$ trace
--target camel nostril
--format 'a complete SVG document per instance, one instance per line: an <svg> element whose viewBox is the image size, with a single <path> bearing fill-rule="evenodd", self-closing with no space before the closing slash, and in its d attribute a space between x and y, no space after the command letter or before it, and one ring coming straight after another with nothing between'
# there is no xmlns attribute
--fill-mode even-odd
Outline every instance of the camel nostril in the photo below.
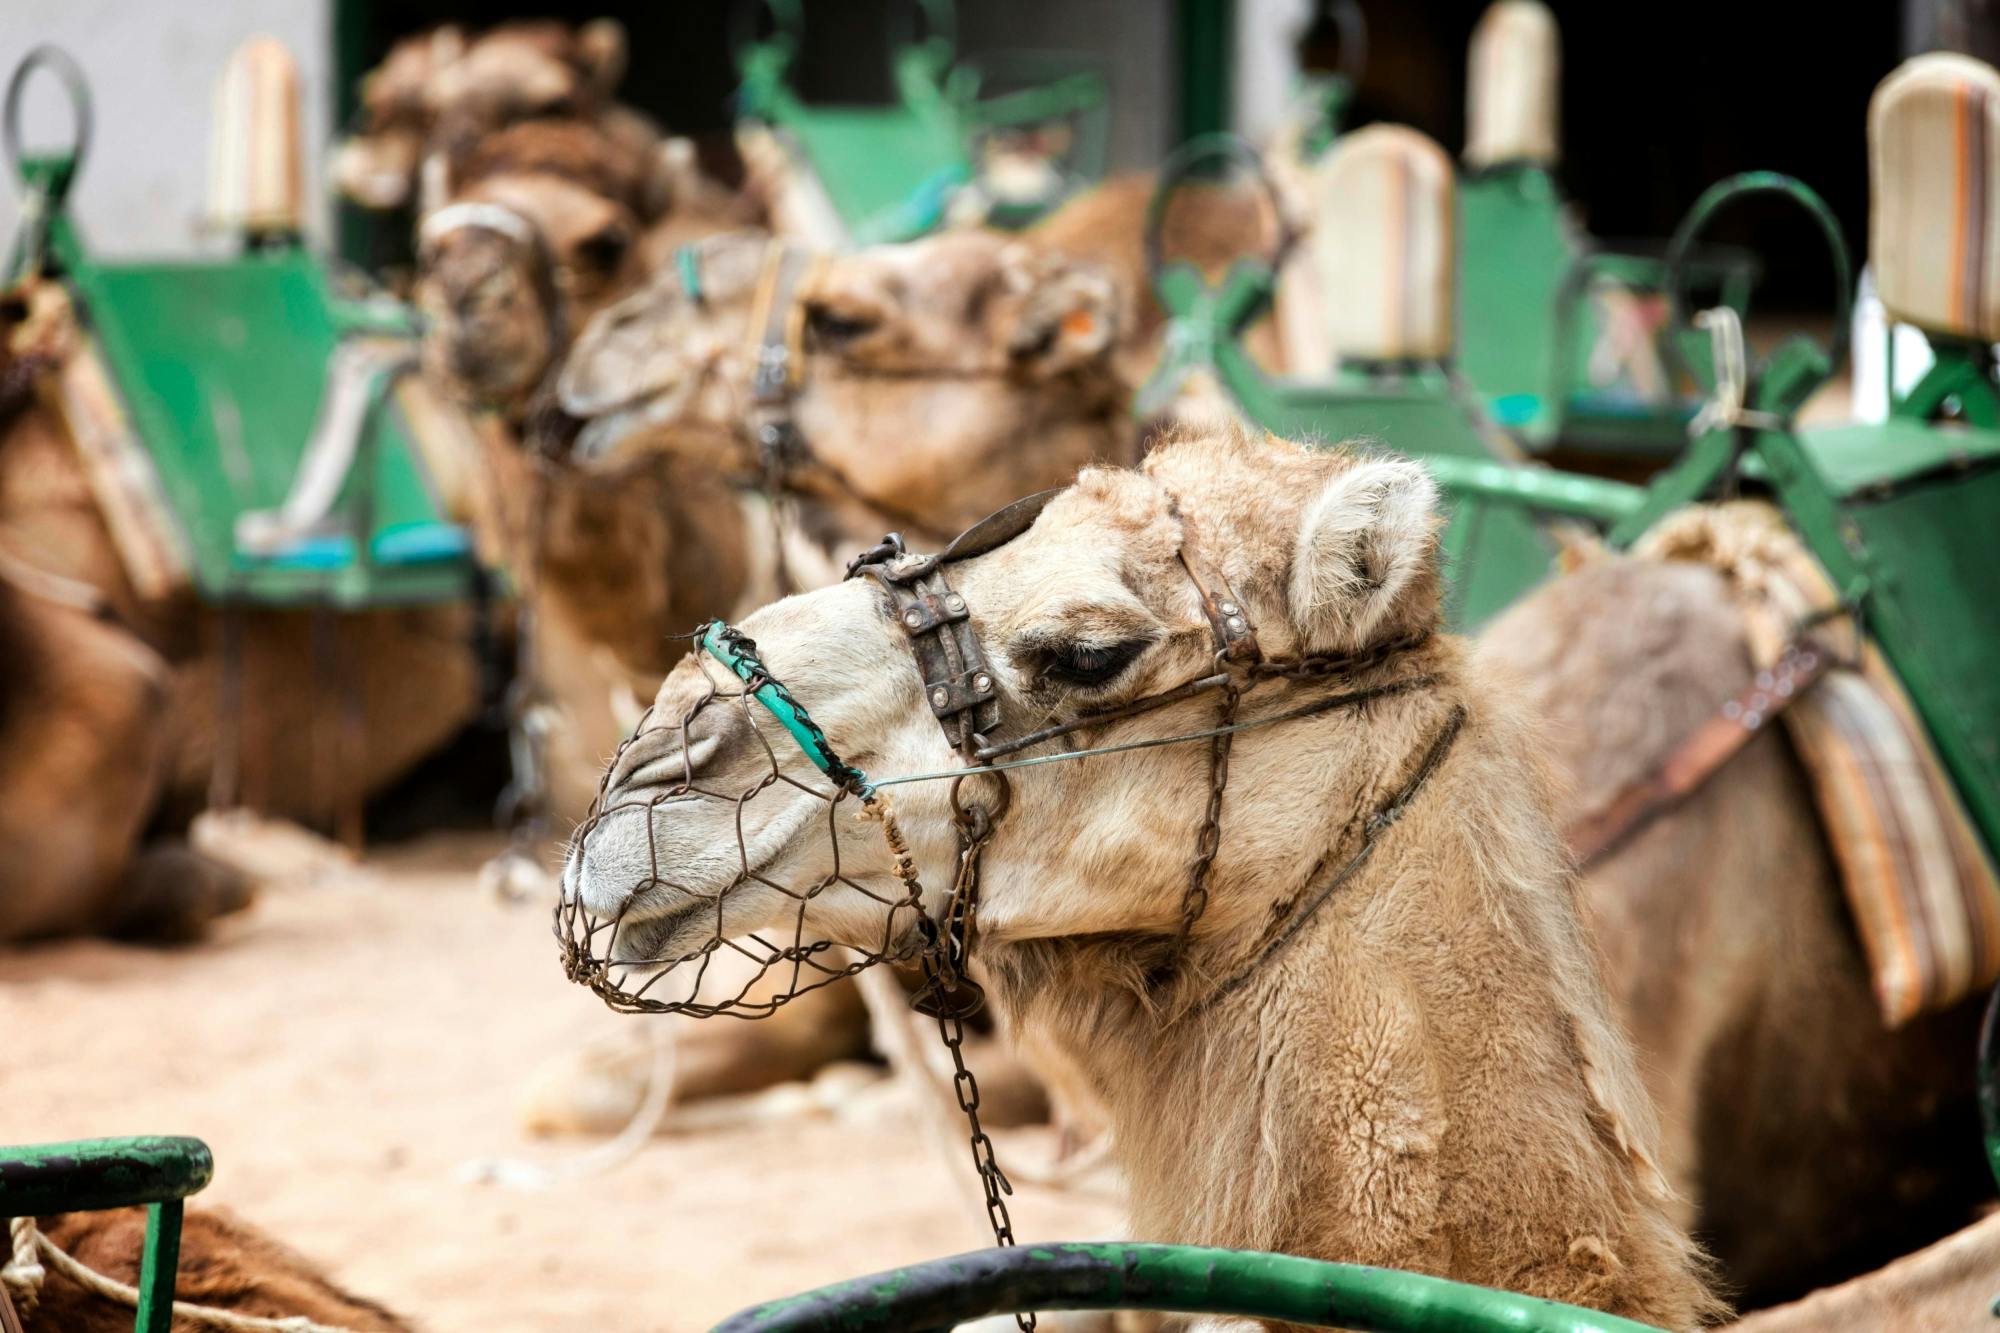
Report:
<svg viewBox="0 0 2000 1333"><path fill-rule="evenodd" d="M635 741L614 773L610 790L621 794L636 789L664 786L677 786L693 781L719 748L719 739L714 736L695 737L685 750L679 745L680 733L662 730L650 734L662 738L662 743L650 746Z"/></svg>

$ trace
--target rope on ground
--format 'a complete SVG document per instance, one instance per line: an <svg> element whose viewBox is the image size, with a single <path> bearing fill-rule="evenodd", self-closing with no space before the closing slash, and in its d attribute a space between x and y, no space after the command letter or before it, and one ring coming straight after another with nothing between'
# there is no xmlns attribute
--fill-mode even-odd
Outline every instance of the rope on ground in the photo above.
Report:
<svg viewBox="0 0 2000 1333"><path fill-rule="evenodd" d="M630 1120L613 1139L567 1160L548 1165L517 1158L474 1159L460 1168L460 1179L473 1183L495 1184L526 1191L544 1191L561 1182L608 1173L632 1159L651 1141L665 1119L671 1104L676 1076L676 1050L672 1028L657 1019L646 1025L652 1051L647 1084L640 1104Z"/></svg>
<svg viewBox="0 0 2000 1333"><path fill-rule="evenodd" d="M33 1312L49 1270L54 1270L96 1296L136 1310L141 1296L137 1288L100 1273L68 1254L38 1230L32 1217L11 1218L12 1259L0 1272L0 1279L25 1314ZM173 1305L174 1319L227 1333L355 1333L349 1329L317 1323L303 1316L272 1318L247 1315L217 1307L176 1300Z"/></svg>

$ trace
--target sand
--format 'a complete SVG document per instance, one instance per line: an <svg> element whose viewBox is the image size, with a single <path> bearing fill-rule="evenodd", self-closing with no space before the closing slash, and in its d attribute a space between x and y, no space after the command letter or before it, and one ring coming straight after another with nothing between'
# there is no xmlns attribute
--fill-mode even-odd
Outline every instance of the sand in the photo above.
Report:
<svg viewBox="0 0 2000 1333"><path fill-rule="evenodd" d="M441 837L370 858L360 873L266 887L257 905L198 946L170 952L89 940L0 952L0 1024L9 1052L0 1070L0 1143L146 1133L196 1134L215 1151L216 1180L195 1202L226 1206L319 1261L336 1280L438 1333L459 1330L696 1330L764 1298L986 1243L981 1213L969 1203L970 1172L893 1114L859 1125L824 1118L662 1137L615 1173L532 1193L464 1179L468 1161L504 1155L551 1162L577 1154L581 1144L532 1142L516 1127L516 1102L531 1070L564 1046L626 1021L562 978L544 909L497 905L475 890L473 871L492 843ZM1023 1239L1079 1239L1112 1234L1118 1210L1100 1198L1023 1186L1014 1212ZM1042 1131L1002 1135L1000 1153L1048 1154Z"/></svg>

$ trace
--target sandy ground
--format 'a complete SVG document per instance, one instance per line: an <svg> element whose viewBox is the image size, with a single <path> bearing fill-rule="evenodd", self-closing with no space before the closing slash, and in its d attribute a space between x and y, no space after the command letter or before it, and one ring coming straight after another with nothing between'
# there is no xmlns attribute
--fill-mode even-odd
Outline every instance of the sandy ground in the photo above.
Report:
<svg viewBox="0 0 2000 1333"><path fill-rule="evenodd" d="M576 1143L532 1143L515 1126L515 1106L528 1072L561 1047L626 1020L562 978L543 909L499 907L474 891L472 869L490 845L460 838L398 849L335 883L267 887L258 904L203 945L171 953L86 940L0 954L0 1024L9 1054L0 1068L0 1143L140 1133L197 1134L215 1150L216 1180L198 1201L228 1206L323 1263L335 1279L434 1330L699 1330L748 1303L840 1278L975 1247L986 1240L967 1169L905 1123L849 1125L823 1119L661 1138L616 1173L530 1193L462 1180L467 1160L502 1155L552 1161L578 1152ZM1025 1240L1110 1235L1117 1211L1100 1199L1023 1187L1014 1214ZM1001 1135L1000 1155L1048 1152L1039 1130Z"/></svg>

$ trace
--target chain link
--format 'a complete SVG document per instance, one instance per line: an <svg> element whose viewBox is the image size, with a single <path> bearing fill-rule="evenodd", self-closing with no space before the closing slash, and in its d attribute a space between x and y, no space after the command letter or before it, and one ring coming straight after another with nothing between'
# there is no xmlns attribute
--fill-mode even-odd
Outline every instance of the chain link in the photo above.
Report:
<svg viewBox="0 0 2000 1333"><path fill-rule="evenodd" d="M964 1019L984 1004L983 990L967 975L967 961L977 904L981 856L993 833L993 820L984 806L973 803L954 807L960 842L956 870L942 930L926 915L919 926L926 941L921 956L926 985L912 1003L935 1017L942 1041L952 1060L954 1094L968 1124L970 1152L982 1186L988 1222L997 1248L1016 1245L1007 1199L1014 1189L997 1160L994 1145L979 1119L980 1095L977 1080L963 1057ZM1017 1313L1014 1319L1023 1333L1033 1333L1037 1323L1034 1313Z"/></svg>
<svg viewBox="0 0 2000 1333"><path fill-rule="evenodd" d="M1178 967L1188 945L1193 927L1205 911L1208 901L1208 882L1220 847L1222 806L1228 778L1228 765L1234 733L1222 729L1234 726L1242 690L1232 682L1223 686L1217 721L1218 733L1211 738L1209 800L1204 821L1197 835L1195 857L1191 864L1174 951L1174 967Z"/></svg>

